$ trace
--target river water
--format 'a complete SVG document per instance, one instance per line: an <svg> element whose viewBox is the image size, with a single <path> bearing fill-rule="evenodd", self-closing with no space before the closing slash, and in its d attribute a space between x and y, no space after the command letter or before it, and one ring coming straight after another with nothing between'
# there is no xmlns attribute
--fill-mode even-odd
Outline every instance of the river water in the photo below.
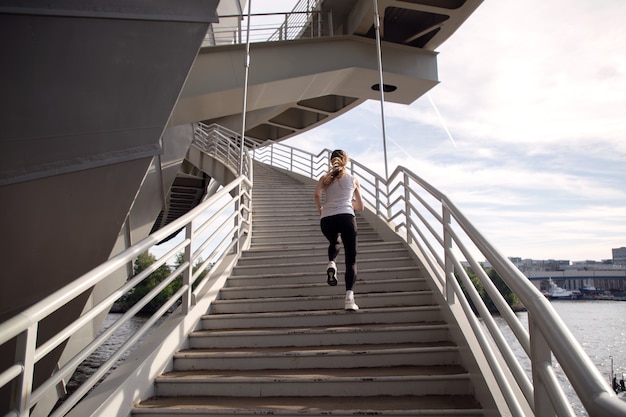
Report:
<svg viewBox="0 0 626 417"><path fill-rule="evenodd" d="M626 302L622 301L580 300L564 300L562 301L552 301L552 305L603 376L609 381L611 373L611 358L614 365L613 369L619 379L623 372L626 377ZM84 381L107 358L134 332L144 324L145 318L137 317L113 335L112 339L99 350L94 353L77 371L73 378L71 385ZM586 413L580 404L575 394L569 393L569 397L578 417L587 417ZM513 336L504 333L514 350L522 351ZM526 312L517 312L517 316L527 329L528 321L528 316ZM107 327L121 316L117 314L109 314L105 323ZM503 327L501 318L495 320ZM563 378L559 368L556 373ZM531 368L526 362L527 372Z"/></svg>
<svg viewBox="0 0 626 417"><path fill-rule="evenodd" d="M599 370L604 375L608 378L611 371L611 356L613 359L615 372L621 376L622 371L626 375L626 302L622 301L582 300L564 301L552 301L552 305Z"/></svg>
<svg viewBox="0 0 626 417"><path fill-rule="evenodd" d="M602 375L609 383L611 376L611 362L613 362L613 371L617 376L619 381L623 373L626 378L626 302L622 301L590 300L554 300L551 304ZM574 392L565 390L577 416L582 417L588 416ZM515 352L522 352L513 336L503 332ZM521 322L528 328L528 314L520 311L517 315ZM556 368L556 373L560 380L564 381L563 386L570 387L560 368ZM529 361L522 360L526 365L527 373L530 369ZM499 324L503 323L503 319L495 319ZM523 354L518 357L525 357Z"/></svg>

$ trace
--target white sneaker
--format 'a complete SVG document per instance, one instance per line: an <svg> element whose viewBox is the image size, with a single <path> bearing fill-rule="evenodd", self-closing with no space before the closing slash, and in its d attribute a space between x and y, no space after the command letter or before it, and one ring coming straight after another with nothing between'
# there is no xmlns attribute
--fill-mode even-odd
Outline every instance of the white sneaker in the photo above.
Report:
<svg viewBox="0 0 626 417"><path fill-rule="evenodd" d="M332 286L336 286L337 284L337 277L336 279L337 272L336 265L334 261L329 261L327 268L327 281L328 285Z"/></svg>
<svg viewBox="0 0 626 417"><path fill-rule="evenodd" d="M355 303L354 299L350 299L346 298L344 304L345 310L348 311L357 311L359 308L357 304Z"/></svg>

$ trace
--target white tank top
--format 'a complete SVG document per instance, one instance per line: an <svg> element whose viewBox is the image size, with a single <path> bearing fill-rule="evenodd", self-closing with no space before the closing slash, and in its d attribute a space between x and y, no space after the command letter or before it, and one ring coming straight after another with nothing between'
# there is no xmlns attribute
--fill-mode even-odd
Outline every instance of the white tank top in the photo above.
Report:
<svg viewBox="0 0 626 417"><path fill-rule="evenodd" d="M325 202L323 206L321 216L322 218L339 214L355 214L352 204L352 200L354 192L354 178L347 172L343 177L334 180L325 188Z"/></svg>

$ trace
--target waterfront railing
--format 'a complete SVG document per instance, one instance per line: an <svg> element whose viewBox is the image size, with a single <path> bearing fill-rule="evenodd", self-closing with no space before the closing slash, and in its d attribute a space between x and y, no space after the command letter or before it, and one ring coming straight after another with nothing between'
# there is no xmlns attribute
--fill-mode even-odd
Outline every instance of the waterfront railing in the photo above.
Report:
<svg viewBox="0 0 626 417"><path fill-rule="evenodd" d="M513 416L526 416L525 410L530 408L536 416L576 416L564 392L564 385L570 384L588 414L593 417L626 416L626 403L618 398L546 298L517 268L484 237L449 198L427 182L409 170L400 166L386 179L355 160L350 160L349 169L361 184L361 193L368 207L401 237L434 278L441 298L450 308L457 320L465 322L468 326L459 326L469 340L475 340L490 368L482 371L492 373ZM318 179L326 172L331 151L327 148L316 155L281 143L274 143L254 150L254 159L312 179ZM519 299L528 312L528 329L523 325L478 260L486 260ZM518 342L524 358L515 353L472 282L467 270L474 272L509 330ZM561 382L557 367L562 368L566 382ZM531 366L530 375L524 368L528 362Z"/></svg>
<svg viewBox="0 0 626 417"><path fill-rule="evenodd" d="M331 151L326 149L317 155L280 143L250 149L239 168L241 136L215 125L209 126L199 124L193 146L224 164L233 174L234 179L196 208L10 320L0 324L0 345L15 341L17 353L15 363L0 373L0 388L13 383L15 387L14 410L8 415L25 416L47 392L62 383L89 354L105 343L106 339L169 284L180 277L182 286L120 349L54 411L53 416L64 415L111 369L120 357L158 320L174 307L178 315L205 314L194 307L216 281L211 273L223 263L233 262L249 244L251 215L252 163L253 159L313 180L317 179L326 172ZM501 393L512 416L528 416L527 409L535 416L575 416L556 371L555 359L589 415L593 417L614 417L626 415L626 403L618 398L547 300L510 261L489 242L445 195L406 168L399 167L386 179L357 161L351 160L348 168L360 182L367 210L403 239L433 280L437 297L455 317L473 354L484 359L481 370L485 378L495 381L494 389ZM183 263L117 321L42 383L34 386L34 370L38 361L57 347L62 345L79 329L110 308L113 303L134 288L151 273L181 252L185 253ZM138 256L184 228L184 238L146 270L134 276L103 300L87 310L74 322L42 344L37 344L38 323L115 272L126 267ZM521 347L531 367L528 375L521 359L516 355L475 288L463 263L472 269ZM477 259L486 259L528 310L528 329L521 323ZM203 261L198 269L193 268L202 257ZM212 265L207 276L200 275Z"/></svg>
<svg viewBox="0 0 626 417"><path fill-rule="evenodd" d="M115 332L126 324L175 280L179 280L179 288L152 314L146 318L145 324L135 332L83 383L52 412L51 416L62 416L74 407L137 343L163 317L174 310L178 317L188 316L196 303L208 290L214 278L213 270L221 271L223 262L233 262L228 256L240 254L249 242L251 213L252 161L248 154L243 160L242 174L238 176L240 156L239 136L224 129L200 130L193 145L231 170L235 179L224 186L191 211L113 257L106 262L0 325L0 345L14 342L16 355L14 364L0 372L0 388L9 387L12 391L12 409L6 416L29 416L30 412L49 391L64 386L78 366L95 351L106 343ZM90 326L97 317L109 311L115 302L129 294L159 268L176 258L181 253L183 261L169 274L111 325L40 384L34 384L37 363L48 354L67 343L72 336L86 326ZM129 275L123 284L114 290L100 302L86 309L75 321L42 343L39 336L40 323L75 299L133 263L138 256L146 252L155 253L156 246L181 232L183 237L163 254L155 257L155 262L135 276ZM195 309L196 321L207 311Z"/></svg>
<svg viewBox="0 0 626 417"><path fill-rule="evenodd" d="M311 0L300 0L291 11L282 13L263 13L220 15L220 22L211 24L202 45L204 47L239 44L247 43L249 37L250 43L284 41L299 39L306 39L333 36L333 29L332 14L328 11L322 11L319 7L321 1ZM250 21L250 27L248 32L248 17Z"/></svg>

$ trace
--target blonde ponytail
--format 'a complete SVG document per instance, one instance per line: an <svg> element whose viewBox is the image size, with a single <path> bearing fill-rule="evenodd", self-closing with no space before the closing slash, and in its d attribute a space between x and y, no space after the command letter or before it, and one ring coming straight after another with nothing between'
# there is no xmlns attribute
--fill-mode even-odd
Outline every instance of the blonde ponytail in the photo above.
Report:
<svg viewBox="0 0 626 417"><path fill-rule="evenodd" d="M346 172L346 166L349 160L348 156L346 152L342 150L336 150L332 152L330 162L331 166L327 173L322 177L322 181L324 185L328 185L336 178L340 178L344 176Z"/></svg>

